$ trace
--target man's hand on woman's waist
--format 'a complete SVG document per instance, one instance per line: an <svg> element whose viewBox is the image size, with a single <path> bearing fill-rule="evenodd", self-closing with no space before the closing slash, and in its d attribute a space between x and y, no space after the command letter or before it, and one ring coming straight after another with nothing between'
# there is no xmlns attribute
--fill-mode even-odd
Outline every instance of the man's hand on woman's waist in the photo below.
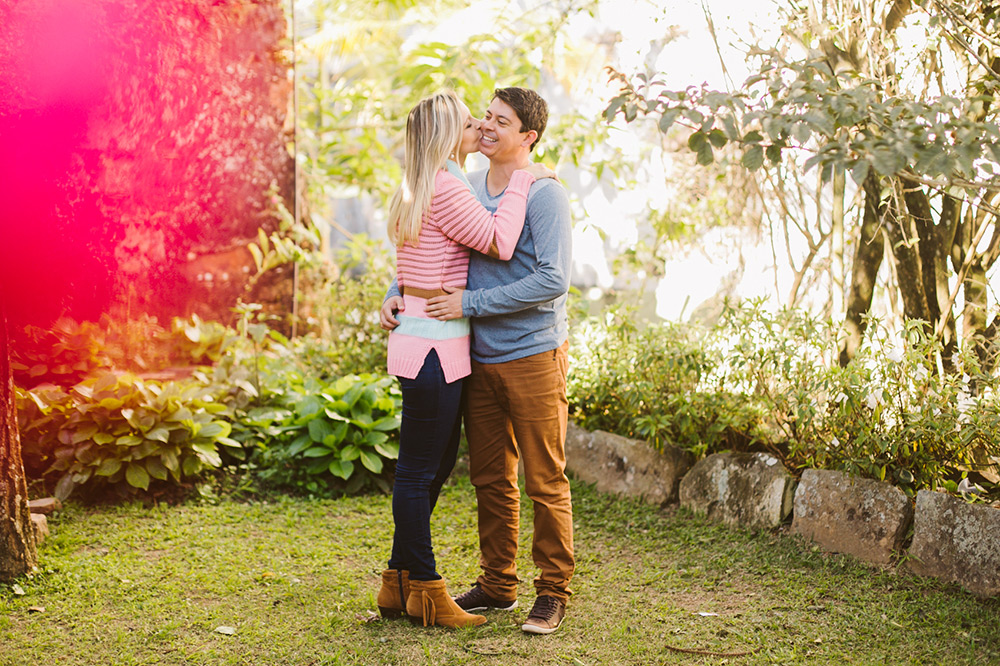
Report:
<svg viewBox="0 0 1000 666"><path fill-rule="evenodd" d="M458 319L463 317L463 297L464 289L455 287L443 286L444 291L449 292L445 295L435 296L427 300L425 310L425 312L428 316L442 321L454 319Z"/></svg>

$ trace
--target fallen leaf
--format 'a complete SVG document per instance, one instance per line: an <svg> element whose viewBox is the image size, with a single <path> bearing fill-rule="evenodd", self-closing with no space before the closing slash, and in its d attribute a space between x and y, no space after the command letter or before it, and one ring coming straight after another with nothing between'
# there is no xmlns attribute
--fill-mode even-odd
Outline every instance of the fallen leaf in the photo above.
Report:
<svg viewBox="0 0 1000 666"><path fill-rule="evenodd" d="M236 629L234 627L226 626L219 626L214 629L215 632L226 635L233 635L236 633Z"/></svg>
<svg viewBox="0 0 1000 666"><path fill-rule="evenodd" d="M45 611L45 607L41 606L32 606L27 609L29 613L44 613Z"/></svg>
<svg viewBox="0 0 1000 666"><path fill-rule="evenodd" d="M371 610L367 610L366 612L356 614L356 619L363 623L368 623L376 621L380 618L379 614Z"/></svg>
<svg viewBox="0 0 1000 666"><path fill-rule="evenodd" d="M718 617L719 615L718 613L712 612L699 612L698 615L704 617Z"/></svg>
<svg viewBox="0 0 1000 666"><path fill-rule="evenodd" d="M24 590L20 585L16 584L12 585L12 590L14 594L19 596L23 596L26 594Z"/></svg>

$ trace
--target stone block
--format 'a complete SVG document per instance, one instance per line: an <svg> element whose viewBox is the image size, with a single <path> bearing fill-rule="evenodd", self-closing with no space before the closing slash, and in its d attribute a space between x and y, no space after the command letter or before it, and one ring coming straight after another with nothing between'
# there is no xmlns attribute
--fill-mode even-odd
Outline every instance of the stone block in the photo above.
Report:
<svg viewBox="0 0 1000 666"><path fill-rule="evenodd" d="M48 527L46 514L32 513L30 517L35 534L36 544L41 544L50 533Z"/></svg>
<svg viewBox="0 0 1000 666"><path fill-rule="evenodd" d="M971 504L945 493L922 490L917 493L913 540L908 552L907 567L915 573L956 583L977 596L984 597L1000 596L1000 510L990 506Z"/></svg>
<svg viewBox="0 0 1000 666"><path fill-rule="evenodd" d="M30 512L34 514L39 514L50 515L54 512L61 509L62 505L58 498L52 497L31 500L28 503Z"/></svg>
<svg viewBox="0 0 1000 666"><path fill-rule="evenodd" d="M631 439L601 431L590 432L570 422L568 428L566 446L567 470L578 479L595 485L599 491L641 498L650 503L661 505L677 503L680 480L693 464L693 456L677 447L665 446L663 451L658 451L645 441Z"/></svg>
<svg viewBox="0 0 1000 666"><path fill-rule="evenodd" d="M851 476L842 472L810 469L803 473L795 494L792 530L814 541L826 550L850 555L875 564L890 565L896 552L900 551L913 515L912 503L901 490L889 484L869 479Z"/></svg>
<svg viewBox="0 0 1000 666"><path fill-rule="evenodd" d="M722 453L711 455L697 462L680 483L680 502L683 507L730 525L768 529L780 526L792 509L795 481L776 457L764 453Z"/></svg>

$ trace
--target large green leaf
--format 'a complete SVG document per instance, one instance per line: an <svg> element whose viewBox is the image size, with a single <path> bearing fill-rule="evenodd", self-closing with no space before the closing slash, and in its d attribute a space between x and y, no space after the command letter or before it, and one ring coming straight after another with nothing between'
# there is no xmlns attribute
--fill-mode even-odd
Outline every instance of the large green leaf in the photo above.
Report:
<svg viewBox="0 0 1000 666"><path fill-rule="evenodd" d="M215 468L220 467L222 463L221 458L214 445L209 443L199 442L191 443L191 448L197 453L197 457L206 465Z"/></svg>
<svg viewBox="0 0 1000 666"><path fill-rule="evenodd" d="M204 465L198 456L192 454L184 457L181 466L182 473L186 476L193 476L199 473L203 469Z"/></svg>
<svg viewBox="0 0 1000 666"><path fill-rule="evenodd" d="M161 425L154 428L145 433L145 438L151 440L167 443L169 441L170 431L167 427Z"/></svg>
<svg viewBox="0 0 1000 666"><path fill-rule="evenodd" d="M168 476L168 470L161 460L160 458L151 457L144 460L145 467L150 476L159 480L166 480Z"/></svg>
<svg viewBox="0 0 1000 666"><path fill-rule="evenodd" d="M149 485L150 479L149 475L144 467L136 463L132 463L127 466L125 476L127 481L131 486L145 490L147 490Z"/></svg>
<svg viewBox="0 0 1000 666"><path fill-rule="evenodd" d="M199 432L199 436L214 439L222 437L228 437L232 430L232 426L228 423L223 421L212 421L201 428Z"/></svg>
<svg viewBox="0 0 1000 666"><path fill-rule="evenodd" d="M376 474L381 473L383 466L383 461L381 457L367 450L361 450L361 461L365 468Z"/></svg>
<svg viewBox="0 0 1000 666"><path fill-rule="evenodd" d="M308 428L309 434L313 442L322 443L325 439L334 432L333 428L329 421L321 417L317 417L308 422Z"/></svg>
<svg viewBox="0 0 1000 666"><path fill-rule="evenodd" d="M108 477L112 476L120 470L123 462L115 458L110 458L102 461L95 471L95 475Z"/></svg>
<svg viewBox="0 0 1000 666"><path fill-rule="evenodd" d="M741 161L744 167L751 171L755 171L763 165L764 161L764 151L761 145L757 144L749 147L745 152Z"/></svg>
<svg viewBox="0 0 1000 666"><path fill-rule="evenodd" d="M395 440L391 440L383 442L374 445L375 450L384 457L390 459L398 459L399 447L399 442Z"/></svg>
<svg viewBox="0 0 1000 666"><path fill-rule="evenodd" d="M366 445L374 447L388 440L388 435L383 432L377 432L373 431L368 433L365 437L364 442Z"/></svg>
<svg viewBox="0 0 1000 666"><path fill-rule="evenodd" d="M295 406L296 414L300 417L310 417L314 415L322 409L323 409L322 403L318 397L313 395L307 395Z"/></svg>
<svg viewBox="0 0 1000 666"><path fill-rule="evenodd" d="M288 449L288 455L294 456L305 450L307 448L313 443L312 439L308 433L302 433L292 441Z"/></svg>
<svg viewBox="0 0 1000 666"><path fill-rule="evenodd" d="M401 421L401 417L398 415L391 415L381 418L373 423L373 429L379 431L394 431L399 429Z"/></svg>
<svg viewBox="0 0 1000 666"><path fill-rule="evenodd" d="M345 480L350 478L354 471L354 463L350 461L339 460L335 460L330 463L328 468L331 474Z"/></svg>

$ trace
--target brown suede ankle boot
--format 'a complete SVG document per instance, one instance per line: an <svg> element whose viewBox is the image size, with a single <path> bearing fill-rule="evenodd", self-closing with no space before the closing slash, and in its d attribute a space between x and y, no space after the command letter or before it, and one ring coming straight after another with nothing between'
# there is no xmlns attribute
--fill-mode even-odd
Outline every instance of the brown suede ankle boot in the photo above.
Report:
<svg viewBox="0 0 1000 666"><path fill-rule="evenodd" d="M432 581L410 581L410 594L406 608L412 622L422 622L424 626L438 625L451 628L480 625L486 623L486 617L470 614L461 609L453 600L447 590L445 581L441 579Z"/></svg>
<svg viewBox="0 0 1000 666"><path fill-rule="evenodd" d="M399 618L405 614L407 606L407 599L410 593L410 585L408 571L388 569L382 572L382 585L377 597L377 605L383 618Z"/></svg>

